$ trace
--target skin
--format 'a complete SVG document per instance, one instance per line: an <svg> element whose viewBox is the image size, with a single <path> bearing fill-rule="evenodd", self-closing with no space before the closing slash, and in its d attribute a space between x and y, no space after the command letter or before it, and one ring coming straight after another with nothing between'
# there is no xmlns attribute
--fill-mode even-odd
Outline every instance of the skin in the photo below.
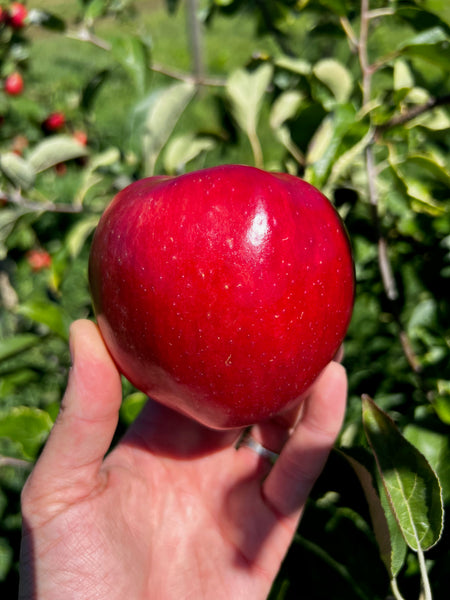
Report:
<svg viewBox="0 0 450 600"><path fill-rule="evenodd" d="M273 451L282 452L274 466L246 446L234 447L242 431L213 431L150 400L116 448L106 455L115 432L121 400L121 379L96 327L91 321L76 321L71 328L72 367L61 410L46 445L25 486L22 499L24 521L19 599L143 599L180 600L190 599L257 600L266 598L295 532L311 489L321 471L342 424L346 397L346 378L344 368L334 361L327 366L298 409L252 429L252 435Z"/></svg>

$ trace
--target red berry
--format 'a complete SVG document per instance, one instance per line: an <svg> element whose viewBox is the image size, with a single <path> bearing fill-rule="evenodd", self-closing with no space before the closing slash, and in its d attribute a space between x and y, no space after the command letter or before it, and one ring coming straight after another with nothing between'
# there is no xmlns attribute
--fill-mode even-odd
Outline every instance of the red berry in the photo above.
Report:
<svg viewBox="0 0 450 600"><path fill-rule="evenodd" d="M52 262L50 254L46 251L42 249L33 249L26 254L26 258L28 263L33 271L37 272L50 267Z"/></svg>
<svg viewBox="0 0 450 600"><path fill-rule="evenodd" d="M88 142L88 137L86 132L82 130L75 130L73 134L74 139L84 146L86 146Z"/></svg>
<svg viewBox="0 0 450 600"><path fill-rule="evenodd" d="M12 2L9 12L9 17L8 21L11 27L15 29L21 29L25 24L25 19L27 18L28 14L27 8L21 3L17 2Z"/></svg>
<svg viewBox="0 0 450 600"><path fill-rule="evenodd" d="M64 127L66 121L64 113L60 112L54 112L47 117L43 123L43 127L46 131L50 132L54 132L60 130Z"/></svg>
<svg viewBox="0 0 450 600"><path fill-rule="evenodd" d="M175 177L158 176L135 182L120 192L106 210L95 232L89 260L89 279L96 316L102 335L121 372L150 397L213 428L238 428L261 422L298 403L299 399L331 360L343 341L352 313L355 286L353 263L348 238L339 216L325 196L308 183L288 174L266 172L252 167L226 165Z"/></svg>
<svg viewBox="0 0 450 600"><path fill-rule="evenodd" d="M20 73L14 72L7 77L5 81L4 87L5 91L8 95L16 96L21 94L24 88L24 84L23 79Z"/></svg>

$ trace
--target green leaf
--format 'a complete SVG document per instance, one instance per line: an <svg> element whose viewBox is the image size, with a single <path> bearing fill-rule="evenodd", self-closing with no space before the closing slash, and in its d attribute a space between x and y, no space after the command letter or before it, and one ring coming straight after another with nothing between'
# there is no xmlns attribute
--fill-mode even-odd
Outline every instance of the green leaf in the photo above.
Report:
<svg viewBox="0 0 450 600"><path fill-rule="evenodd" d="M110 71L107 69L103 69L97 73L90 79L82 90L80 102L80 106L83 110L88 111L92 108L94 102L101 88L106 81L110 74Z"/></svg>
<svg viewBox="0 0 450 600"><path fill-rule="evenodd" d="M106 13L107 7L107 2L104 0L90 0L87 6L84 16L86 20L94 20L102 16Z"/></svg>
<svg viewBox="0 0 450 600"><path fill-rule="evenodd" d="M374 533L379 547L381 557L386 567L391 579L396 577L403 566L406 556L407 547L397 523L390 510L386 510L386 497L382 487L379 494L373 475L373 468L371 457L365 453L363 448L359 448L356 454L355 449L347 448L339 451L346 459L352 467L362 487L368 505Z"/></svg>
<svg viewBox="0 0 450 600"><path fill-rule="evenodd" d="M312 67L310 63L304 59L292 58L287 56L283 56L276 59L274 63L276 67L283 69L302 75L308 75L312 72Z"/></svg>
<svg viewBox="0 0 450 600"><path fill-rule="evenodd" d="M304 94L296 90L289 90L280 95L273 104L270 116L270 125L275 131L283 125L288 120L295 116L304 98Z"/></svg>
<svg viewBox="0 0 450 600"><path fill-rule="evenodd" d="M13 230L18 220L23 214L21 211L14 209L2 208L0 211L0 261L6 257L8 250L5 243L8 237Z"/></svg>
<svg viewBox="0 0 450 600"><path fill-rule="evenodd" d="M450 69L449 61L450 57L449 38L445 31L440 27L434 27L424 31L413 37L408 40L402 42L397 49L403 55L412 58L418 58L435 65L446 71Z"/></svg>
<svg viewBox="0 0 450 600"><path fill-rule="evenodd" d="M197 137L192 133L188 133L176 137L168 144L164 156L164 168L168 173L173 174L184 172L186 164L198 156L203 152L214 149L215 143L212 137Z"/></svg>
<svg viewBox="0 0 450 600"><path fill-rule="evenodd" d="M390 417L375 404L367 395L363 397L363 423L367 438L373 451L384 487L391 507L407 544L415 551L426 550L436 544L442 534L443 520L443 510L441 488L438 478L425 458L400 432Z"/></svg>
<svg viewBox="0 0 450 600"><path fill-rule="evenodd" d="M404 432L405 438L419 450L426 458L437 474L442 485L443 499L445 505L450 501L450 439L448 435L427 429L412 423L406 426Z"/></svg>
<svg viewBox="0 0 450 600"><path fill-rule="evenodd" d="M7 539L2 537L0 540L0 581L4 580L11 568L13 563L14 555L13 549L9 543Z"/></svg>
<svg viewBox="0 0 450 600"><path fill-rule="evenodd" d="M23 452L23 457L28 460L34 460L41 446L46 439L53 424L48 412L35 408L23 406L19 406L6 409L0 410L0 437L4 437L12 440L16 443L20 444Z"/></svg>
<svg viewBox="0 0 450 600"><path fill-rule="evenodd" d="M43 325L51 331L65 340L68 340L68 333L71 320L61 307L54 303L40 300L31 300L21 305L16 309L18 313L34 321Z"/></svg>
<svg viewBox="0 0 450 600"><path fill-rule="evenodd" d="M326 180L333 163L338 155L341 144L345 136L354 124L356 117L355 109L349 104L343 104L337 106L335 110L323 120L321 124L315 133L309 145L306 159L309 166L306 177L314 186L322 187Z"/></svg>
<svg viewBox="0 0 450 600"><path fill-rule="evenodd" d="M450 381L444 380L437 380L438 395L433 399L433 406L437 414L441 421L447 425L450 425Z"/></svg>
<svg viewBox="0 0 450 600"><path fill-rule="evenodd" d="M331 194L333 188L338 181L340 177L344 176L355 164L358 157L362 156L366 148L373 141L373 131L369 126L367 132L354 146L353 146L337 158L332 167L327 182L323 189L323 193L327 195Z"/></svg>
<svg viewBox="0 0 450 600"><path fill-rule="evenodd" d="M22 334L16 334L15 336L4 339L0 339L0 361L8 359L21 353L39 344L42 338L40 336L30 333L26 333Z"/></svg>
<svg viewBox="0 0 450 600"><path fill-rule="evenodd" d="M66 161L85 156L88 154L88 149L82 144L72 137L67 135L55 135L43 140L37 145L29 155L28 159L34 170L38 173L58 164Z"/></svg>
<svg viewBox="0 0 450 600"><path fill-rule="evenodd" d="M111 40L112 47L111 48L113 56L125 70L129 75L132 80L139 95L144 95L148 87L149 67L149 57L147 45L137 36L129 35L114 36Z"/></svg>
<svg viewBox="0 0 450 600"><path fill-rule="evenodd" d="M353 79L348 69L341 63L334 59L328 58L321 60L314 65L313 70L314 76L327 86L333 94L338 103L344 103L348 101L353 89Z"/></svg>
<svg viewBox="0 0 450 600"><path fill-rule="evenodd" d="M83 203L86 196L92 188L103 180L103 175L97 171L101 169L111 167L120 161L120 151L116 148L110 148L90 158L88 165L85 168L83 174L82 182L74 200L74 205L81 206Z"/></svg>
<svg viewBox="0 0 450 600"><path fill-rule="evenodd" d="M243 131L245 131L250 138L255 133L264 96L266 92L272 76L273 70L272 66L268 64L261 64L254 72L249 72L243 69L239 69L233 72L227 80L226 91L231 101L232 109L236 121Z"/></svg>
<svg viewBox="0 0 450 600"><path fill-rule="evenodd" d="M450 5L448 0L416 0L416 4L417 4L422 8L436 15L450 27Z"/></svg>
<svg viewBox="0 0 450 600"><path fill-rule="evenodd" d="M35 179L35 171L31 162L26 160L11 151L0 155L0 169L16 188L28 190L32 187Z"/></svg>
<svg viewBox="0 0 450 600"><path fill-rule="evenodd" d="M123 401L120 408L120 417L124 424L128 426L134 421L142 409L147 400L147 396L141 392L136 392L127 396Z"/></svg>
<svg viewBox="0 0 450 600"><path fill-rule="evenodd" d="M340 16L347 16L349 11L347 0L319 0L319 3L332 11L336 13Z"/></svg>
<svg viewBox="0 0 450 600"><path fill-rule="evenodd" d="M399 49L410 48L414 46L420 46L429 45L433 46L441 42L445 42L449 39L446 33L441 27L434 27L429 29L425 30L414 36L406 40L402 41L398 48Z"/></svg>
<svg viewBox="0 0 450 600"><path fill-rule="evenodd" d="M442 188L446 189L450 188L450 176L445 165L438 156L417 154L413 154L398 160L390 148L389 155L389 160L393 170L397 176L403 183L409 196L415 201L414 208L417 212L424 212L434 216L442 215L447 209L445 204L436 200L433 193L437 184L441 184Z"/></svg>
<svg viewBox="0 0 450 600"><path fill-rule="evenodd" d="M304 164L304 155L294 142L291 135L290 129L286 122L295 116L305 96L301 92L294 90L290 90L281 94L273 104L270 116L270 125L279 140L292 155L296 159L299 164Z"/></svg>
<svg viewBox="0 0 450 600"><path fill-rule="evenodd" d="M394 90L410 89L414 87L414 80L413 75L407 61L399 58L394 63L394 74L393 78Z"/></svg>
<svg viewBox="0 0 450 600"><path fill-rule="evenodd" d="M75 224L70 230L66 238L65 246L71 257L74 258L78 256L82 249L88 237L97 226L99 219L99 215L89 215Z"/></svg>
<svg viewBox="0 0 450 600"><path fill-rule="evenodd" d="M144 158L146 166L146 175L153 175L158 157L171 134L178 120L195 93L195 84L184 82L182 83L177 83L153 93L142 103L137 107L137 113L145 111L145 116L143 140L143 146Z"/></svg>

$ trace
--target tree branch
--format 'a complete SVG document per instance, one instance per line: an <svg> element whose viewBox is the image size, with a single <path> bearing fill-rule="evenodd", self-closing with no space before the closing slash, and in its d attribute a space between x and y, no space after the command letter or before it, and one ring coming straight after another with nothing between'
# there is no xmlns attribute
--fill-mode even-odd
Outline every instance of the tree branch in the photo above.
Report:
<svg viewBox="0 0 450 600"><path fill-rule="evenodd" d="M66 204L60 203L54 203L50 201L42 202L37 202L31 201L23 197L21 193L17 190L7 193L0 189L0 201L5 201L31 212L42 212L69 213L81 213L84 207L77 205Z"/></svg>
<svg viewBox="0 0 450 600"><path fill-rule="evenodd" d="M431 98L423 104L412 107L411 109L401 114L394 116L385 123L378 125L375 129L375 136L395 127L403 125L417 117L439 106L450 104L450 94L438 97Z"/></svg>
<svg viewBox="0 0 450 600"><path fill-rule="evenodd" d="M391 307L391 311L399 330L399 340L404 354L413 372L418 373L421 367L415 355L407 334L403 328L397 304L399 294L390 259L388 244L382 230L379 212L378 192L376 184L376 170L373 146L376 141L376 136L365 149L366 169L368 184L368 194L372 212L372 218L377 235L378 257L379 268L384 290ZM363 78L362 87L362 102L363 108L369 104L371 94L372 76L375 68L369 62L367 52L367 45L371 12L370 11L370 0L361 0L360 35L358 42L358 55ZM402 119L406 115L399 115L396 120ZM375 132L380 132L380 128L375 128ZM394 120L391 118L391 127ZM429 106L424 110L429 110Z"/></svg>
<svg viewBox="0 0 450 600"><path fill-rule="evenodd" d="M0 468L6 466L10 466L15 467L24 468L28 469L33 467L33 463L29 461L22 459L11 457L0 455Z"/></svg>

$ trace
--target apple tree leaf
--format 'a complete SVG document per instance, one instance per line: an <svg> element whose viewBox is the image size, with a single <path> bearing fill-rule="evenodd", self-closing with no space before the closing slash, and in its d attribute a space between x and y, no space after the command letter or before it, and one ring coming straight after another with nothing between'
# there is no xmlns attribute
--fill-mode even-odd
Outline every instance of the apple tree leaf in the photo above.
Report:
<svg viewBox="0 0 450 600"><path fill-rule="evenodd" d="M439 27L434 27L421 32L409 39L402 42L396 50L403 55L410 58L418 58L430 63L441 68L446 71L450 70L450 57L449 38L443 28Z"/></svg>
<svg viewBox="0 0 450 600"><path fill-rule="evenodd" d="M140 392L133 392L124 398L120 408L120 417L123 423L128 426L134 421L140 412L147 401L147 397L144 393Z"/></svg>
<svg viewBox="0 0 450 600"><path fill-rule="evenodd" d="M88 151L86 147L71 136L65 135L55 135L45 139L36 146L30 153L28 157L29 162L37 173L41 172L60 163L87 155Z"/></svg>
<svg viewBox="0 0 450 600"><path fill-rule="evenodd" d="M426 458L438 476L442 487L443 499L445 506L450 500L450 437L444 433L431 430L412 423L405 427L404 434L405 438L417 448Z"/></svg>
<svg viewBox="0 0 450 600"><path fill-rule="evenodd" d="M166 171L171 174L175 174L184 172L186 164L204 152L211 150L216 146L213 137L204 136L200 137L196 136L192 133L186 133L178 136L168 143L164 156L164 166Z"/></svg>
<svg viewBox="0 0 450 600"><path fill-rule="evenodd" d="M450 27L450 3L446 0L415 0L415 3L419 5L423 9L428 11L434 14L440 18L444 22Z"/></svg>
<svg viewBox="0 0 450 600"><path fill-rule="evenodd" d="M195 86L193 83L184 82L180 83L176 83L153 93L137 108L137 113L145 111L144 130L142 143L147 176L153 175L158 157L170 136L178 120L195 94Z"/></svg>
<svg viewBox="0 0 450 600"><path fill-rule="evenodd" d="M363 396L363 424L368 441L373 451L382 482L390 505L405 540L409 547L415 551L426 550L436 544L441 535L443 524L443 515L442 492L438 477L426 459L400 432L392 419L367 396Z"/></svg>
<svg viewBox="0 0 450 600"><path fill-rule="evenodd" d="M144 95L147 89L148 78L150 73L148 65L149 59L148 47L139 37L131 35L120 35L111 38L111 47L112 55L128 74L133 82L137 91L140 96Z"/></svg>
<svg viewBox="0 0 450 600"><path fill-rule="evenodd" d="M60 306L53 302L46 302L42 300L28 300L17 308L18 313L44 326L63 339L67 341L68 337L69 326L71 321L69 317Z"/></svg>
<svg viewBox="0 0 450 600"><path fill-rule="evenodd" d="M379 549L381 558L386 567L391 579L396 577L403 565L406 557L407 547L398 525L389 507L383 486L377 486L376 470L372 456L362 448L346 448L338 451L349 463L353 469L362 487L367 502L375 536Z"/></svg>
<svg viewBox="0 0 450 600"><path fill-rule="evenodd" d="M325 58L316 63L313 68L313 73L317 79L318 79L328 87L334 96L337 102L342 103L347 102L351 94L353 87L353 80L347 68L337 60L329 58Z"/></svg>
<svg viewBox="0 0 450 600"><path fill-rule="evenodd" d="M295 116L304 98L303 94L296 90L288 90L280 95L273 104L270 116L270 125L278 139L300 164L304 164L304 158L301 150L297 147L292 138L289 126L285 123Z"/></svg>
<svg viewBox="0 0 450 600"><path fill-rule="evenodd" d="M233 72L228 79L226 86L226 91L231 102L233 114L238 124L248 137L252 137L256 131L257 124L264 96L272 77L273 69L271 65L267 64L261 64L254 72L249 72L244 69L239 69Z"/></svg>
<svg viewBox="0 0 450 600"><path fill-rule="evenodd" d="M0 339L0 361L13 357L37 345L42 339L40 336L30 333L24 333L14 335L16 336Z"/></svg>
<svg viewBox="0 0 450 600"><path fill-rule="evenodd" d="M21 446L23 457L28 460L34 460L41 446L46 439L53 424L52 420L47 412L34 407L20 406L16 406L0 410L0 438L5 438L10 439Z"/></svg>
<svg viewBox="0 0 450 600"><path fill-rule="evenodd" d="M433 406L437 414L441 421L447 425L450 425L450 380L439 379L437 382L437 392L433 400Z"/></svg>
<svg viewBox="0 0 450 600"><path fill-rule="evenodd" d="M341 147L344 138L355 123L356 115L355 109L349 104L339 104L333 112L326 116L318 128L310 142L306 156L306 160L308 167L305 177L309 182L318 187L321 188L325 182L332 166L339 155L343 153Z"/></svg>
<svg viewBox="0 0 450 600"><path fill-rule="evenodd" d="M0 170L11 182L16 188L27 190L33 186L35 179L35 170L33 167L32 163L12 152L5 152L0 157Z"/></svg>

